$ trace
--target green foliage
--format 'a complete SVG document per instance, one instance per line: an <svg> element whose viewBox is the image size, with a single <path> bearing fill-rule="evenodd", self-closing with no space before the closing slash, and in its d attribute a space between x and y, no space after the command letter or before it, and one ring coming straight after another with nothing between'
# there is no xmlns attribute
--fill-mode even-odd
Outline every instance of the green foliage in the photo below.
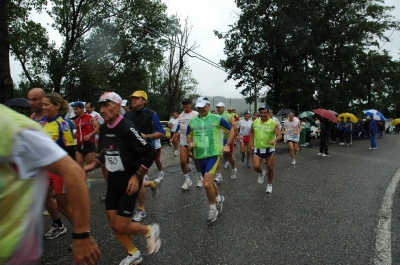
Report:
<svg viewBox="0 0 400 265"><path fill-rule="evenodd" d="M385 51L369 51L370 47L379 45L377 40L386 40L385 31L395 28L398 23L387 13L394 8L381 5L379 1L365 0L345 0L329 1L311 0L307 1L287 0L247 1L236 0L237 5L240 10L238 19L226 34L215 32L216 36L225 40L224 52L228 58L220 62L229 70L228 79L238 80L237 87L242 89L242 94L251 101L251 95L255 90L258 95L261 88L267 88L266 94L262 95L264 101L275 109L290 108L297 112L320 107L333 109L339 112L351 110L357 112L369 105L384 108L380 104L388 94L389 89L398 90L399 86L384 76L397 76L392 59Z"/></svg>

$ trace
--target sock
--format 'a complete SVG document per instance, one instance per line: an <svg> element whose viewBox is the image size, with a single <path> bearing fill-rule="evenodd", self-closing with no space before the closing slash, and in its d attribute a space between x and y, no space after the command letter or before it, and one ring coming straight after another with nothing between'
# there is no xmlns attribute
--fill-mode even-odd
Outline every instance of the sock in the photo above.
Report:
<svg viewBox="0 0 400 265"><path fill-rule="evenodd" d="M138 206L138 210L143 211L145 210L145 206Z"/></svg>
<svg viewBox="0 0 400 265"><path fill-rule="evenodd" d="M152 181L150 185L150 186L153 190L157 185L155 181Z"/></svg>
<svg viewBox="0 0 400 265"><path fill-rule="evenodd" d="M62 222L60 218L59 218L55 220L53 220L53 223L57 224L58 227L62 227L63 226Z"/></svg>
<svg viewBox="0 0 400 265"><path fill-rule="evenodd" d="M216 202L220 202L221 200L221 198L219 194L216 198Z"/></svg>
<svg viewBox="0 0 400 265"><path fill-rule="evenodd" d="M137 248L135 246L135 248L129 251L128 252L129 255L133 255L137 252Z"/></svg>
<svg viewBox="0 0 400 265"><path fill-rule="evenodd" d="M147 237L151 234L151 230L150 226L146 226L148 227L148 230L146 234L145 233L145 237Z"/></svg>
<svg viewBox="0 0 400 265"><path fill-rule="evenodd" d="M190 176L189 174L185 174L184 176L187 180L188 178L189 180Z"/></svg>
<svg viewBox="0 0 400 265"><path fill-rule="evenodd" d="M216 206L217 205L213 204L211 205L210 206L211 211L212 210L216 210Z"/></svg>

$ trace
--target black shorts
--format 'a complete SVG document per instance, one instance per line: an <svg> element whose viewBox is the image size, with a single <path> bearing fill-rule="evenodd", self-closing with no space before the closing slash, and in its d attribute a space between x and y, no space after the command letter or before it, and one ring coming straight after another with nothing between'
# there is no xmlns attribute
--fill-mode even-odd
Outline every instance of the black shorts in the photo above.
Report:
<svg viewBox="0 0 400 265"><path fill-rule="evenodd" d="M254 155L255 155L263 159L268 159L271 155L275 154L275 150L271 151L267 147L265 153L261 153L260 150L261 149L255 148L254 151Z"/></svg>
<svg viewBox="0 0 400 265"><path fill-rule="evenodd" d="M107 187L106 200L105 202L106 210L118 210L117 214L124 217L131 217L135 208L135 204L139 193L139 190L134 194L130 196L126 193L127 186L131 176L126 177L120 177L110 178L109 176ZM141 178L139 181L139 189L140 189L143 180Z"/></svg>
<svg viewBox="0 0 400 265"><path fill-rule="evenodd" d="M91 153L91 152L95 152L95 144L93 143L89 143L91 144L77 145L76 147L76 151L83 154L84 155Z"/></svg>

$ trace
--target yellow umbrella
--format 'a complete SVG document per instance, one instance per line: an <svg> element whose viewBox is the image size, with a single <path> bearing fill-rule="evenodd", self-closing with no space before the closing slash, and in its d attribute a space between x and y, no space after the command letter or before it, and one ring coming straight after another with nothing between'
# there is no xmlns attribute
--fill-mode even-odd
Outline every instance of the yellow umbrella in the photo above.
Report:
<svg viewBox="0 0 400 265"><path fill-rule="evenodd" d="M348 116L349 117L351 122L353 123L357 123L358 121L358 119L354 114L350 113L342 113L339 115L338 116L337 118L339 122L343 116L345 122L346 121L347 121Z"/></svg>
<svg viewBox="0 0 400 265"><path fill-rule="evenodd" d="M400 118L395 118L397 119L392 120L391 125L394 125L395 126L400 123Z"/></svg>

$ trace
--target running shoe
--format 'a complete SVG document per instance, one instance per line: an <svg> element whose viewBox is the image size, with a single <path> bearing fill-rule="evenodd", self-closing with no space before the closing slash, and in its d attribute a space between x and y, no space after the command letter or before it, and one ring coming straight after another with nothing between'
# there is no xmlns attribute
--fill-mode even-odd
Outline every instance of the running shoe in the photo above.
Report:
<svg viewBox="0 0 400 265"><path fill-rule="evenodd" d="M268 184L266 189L266 193L272 193L272 184Z"/></svg>
<svg viewBox="0 0 400 265"><path fill-rule="evenodd" d="M169 146L172 147L173 147L173 145L170 141Z"/></svg>
<svg viewBox="0 0 400 265"><path fill-rule="evenodd" d="M200 188L203 187L203 178L201 177L200 179L199 177L196 185L196 187Z"/></svg>
<svg viewBox="0 0 400 265"><path fill-rule="evenodd" d="M62 227L58 227L56 223L53 223L51 229L44 235L44 239L46 240L50 240L55 238L66 233L67 233L67 228L63 226Z"/></svg>
<svg viewBox="0 0 400 265"><path fill-rule="evenodd" d="M207 213L207 222L212 222L216 220L218 215L218 209L212 210L214 209L209 209Z"/></svg>
<svg viewBox="0 0 400 265"><path fill-rule="evenodd" d="M220 195L221 200L219 201L221 202L216 202L216 206L219 213L221 213L223 208L223 204L225 200L224 196Z"/></svg>
<svg viewBox="0 0 400 265"><path fill-rule="evenodd" d="M151 230L150 235L145 238L146 240L148 250L148 254L155 254L159 249L161 245L160 234L160 228L158 224L156 223L149 225L149 227Z"/></svg>
<svg viewBox="0 0 400 265"><path fill-rule="evenodd" d="M129 255L118 264L120 265L136 265L142 263L143 259L141 254L139 250L137 250L137 251L134 255L128 254Z"/></svg>
<svg viewBox="0 0 400 265"><path fill-rule="evenodd" d="M225 169L229 168L229 162L225 162L224 166L222 167Z"/></svg>
<svg viewBox="0 0 400 265"><path fill-rule="evenodd" d="M178 152L176 151L174 151L174 156L177 156Z"/></svg>
<svg viewBox="0 0 400 265"><path fill-rule="evenodd" d="M49 212L47 211L49 210L45 210L43 213L44 216L50 216Z"/></svg>
<svg viewBox="0 0 400 265"><path fill-rule="evenodd" d="M266 174L266 172L264 169L260 175L259 173L258 182L260 184L262 184L264 182L264 178Z"/></svg>
<svg viewBox="0 0 400 265"><path fill-rule="evenodd" d="M160 181L163 180L164 176L164 172L162 171L161 170L158 176L158 178Z"/></svg>
<svg viewBox="0 0 400 265"><path fill-rule="evenodd" d="M231 179L233 180L237 178L237 168L235 168L234 170L233 168L231 175Z"/></svg>
<svg viewBox="0 0 400 265"><path fill-rule="evenodd" d="M244 162L245 156L242 156L241 159L242 162Z"/></svg>
<svg viewBox="0 0 400 265"><path fill-rule="evenodd" d="M143 209L143 211L138 209L137 210L133 218L132 217L132 221L139 222L143 220L146 216L146 213Z"/></svg>
<svg viewBox="0 0 400 265"><path fill-rule="evenodd" d="M318 153L317 156L319 156L323 155L323 153Z"/></svg>
<svg viewBox="0 0 400 265"><path fill-rule="evenodd" d="M181 188L182 190L186 190L193 184L191 180L189 178L185 178L185 180Z"/></svg>
<svg viewBox="0 0 400 265"><path fill-rule="evenodd" d="M329 157L329 155L327 154L322 154L322 157Z"/></svg>
<svg viewBox="0 0 400 265"><path fill-rule="evenodd" d="M219 183L220 183L224 180L223 179L221 174L216 174L214 178L214 182Z"/></svg>
<svg viewBox="0 0 400 265"><path fill-rule="evenodd" d="M295 165L296 164L296 160L294 158L292 161L292 165Z"/></svg>
<svg viewBox="0 0 400 265"><path fill-rule="evenodd" d="M250 164L246 164L246 165L249 169L251 166Z"/></svg>

